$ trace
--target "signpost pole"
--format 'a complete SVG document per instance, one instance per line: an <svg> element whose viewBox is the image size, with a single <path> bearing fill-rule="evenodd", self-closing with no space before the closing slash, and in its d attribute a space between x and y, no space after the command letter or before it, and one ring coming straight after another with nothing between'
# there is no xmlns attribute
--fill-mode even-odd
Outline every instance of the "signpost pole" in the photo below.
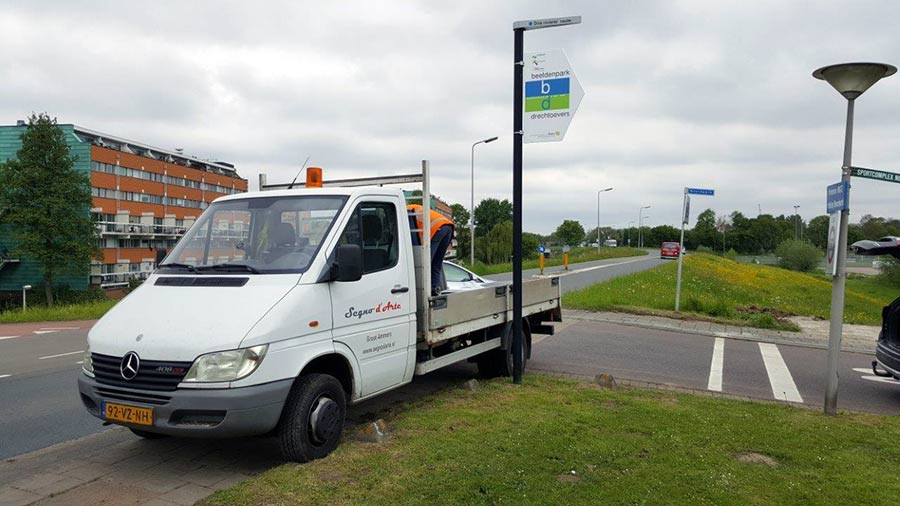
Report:
<svg viewBox="0 0 900 506"><path fill-rule="evenodd" d="M520 384L522 379L523 332L522 325L522 200L523 126L523 94L524 38L525 27L514 28L514 93L513 116L513 271L513 332L512 339L513 363L513 380L515 384Z"/></svg>
<svg viewBox="0 0 900 506"><path fill-rule="evenodd" d="M689 198L688 195L688 190L685 186L684 190L683 201L683 211L682 222L679 246L679 252L677 274L675 309L676 313L680 311L680 295L682 279L682 271L684 248L684 234L685 226L688 221L688 212L687 203Z"/></svg>
<svg viewBox="0 0 900 506"><path fill-rule="evenodd" d="M846 278L845 269L849 210L845 207L840 213L839 234L836 255L836 273L833 279L833 286L831 302L828 353L827 362L826 393L824 410L826 414L834 415L837 411L837 400L839 376L838 371L844 308L844 301ZM848 99L846 127L841 181L849 183L851 174L851 163L853 124L855 99Z"/></svg>

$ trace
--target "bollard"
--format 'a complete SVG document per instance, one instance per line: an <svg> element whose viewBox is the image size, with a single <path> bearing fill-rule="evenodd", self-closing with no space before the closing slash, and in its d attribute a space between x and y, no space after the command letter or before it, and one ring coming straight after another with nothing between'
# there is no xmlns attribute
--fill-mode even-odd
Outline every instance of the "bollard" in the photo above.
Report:
<svg viewBox="0 0 900 506"><path fill-rule="evenodd" d="M542 275L544 274L545 262L544 253L540 253L539 256L539 262L540 274Z"/></svg>
<svg viewBox="0 0 900 506"><path fill-rule="evenodd" d="M564 254L564 270L568 271L569 261L569 254L570 253L566 252Z"/></svg>

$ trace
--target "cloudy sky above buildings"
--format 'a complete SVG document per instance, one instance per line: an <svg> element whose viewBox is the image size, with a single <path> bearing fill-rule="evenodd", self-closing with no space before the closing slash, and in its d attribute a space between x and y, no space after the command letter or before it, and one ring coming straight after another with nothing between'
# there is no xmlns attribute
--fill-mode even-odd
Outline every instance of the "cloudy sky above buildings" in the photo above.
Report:
<svg viewBox="0 0 900 506"><path fill-rule="evenodd" d="M498 134L500 141L476 149L476 201L484 197L511 198L512 22L519 19L573 15L584 16L580 26L528 32L525 51L565 48L586 94L563 142L525 145L525 230L549 234L564 219L579 219L588 229L596 224L598 188L615 187L601 199L601 223L621 227L637 220L639 206L651 204L649 224L678 224L683 186L715 187L717 196L693 201L694 214L709 206L718 212L791 214L796 204L805 220L824 213L825 186L839 180L846 101L828 85L811 77L812 70L834 62L873 61L900 64L900 38L895 27L900 5L894 2L784 2L652 1L540 2L178 2L7 2L0 11L0 123L11 124L33 112L47 111L60 121L194 155L230 161L254 188L260 171L272 181L291 180L307 156L331 178L413 172L421 159L431 160L437 195L468 206L471 143ZM900 77L894 76L874 86L857 102L854 165L900 172ZM866 214L900 216L900 186L859 179L851 192L851 220Z"/></svg>

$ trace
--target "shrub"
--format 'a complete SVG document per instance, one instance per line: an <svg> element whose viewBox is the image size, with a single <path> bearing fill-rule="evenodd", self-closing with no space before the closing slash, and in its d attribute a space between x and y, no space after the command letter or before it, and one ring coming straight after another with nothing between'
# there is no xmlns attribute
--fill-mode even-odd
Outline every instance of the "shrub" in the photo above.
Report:
<svg viewBox="0 0 900 506"><path fill-rule="evenodd" d="M732 248L730 249L729 249L725 256L728 259L733 261L737 261L737 252Z"/></svg>
<svg viewBox="0 0 900 506"><path fill-rule="evenodd" d="M885 257L882 259L883 263L878 276L879 280L887 284L900 287L900 262L890 257Z"/></svg>
<svg viewBox="0 0 900 506"><path fill-rule="evenodd" d="M781 267L792 270L803 272L810 272L821 264L823 257L823 253L812 244L806 241L790 239L781 243L776 249L776 255L779 259L778 262Z"/></svg>
<svg viewBox="0 0 900 506"><path fill-rule="evenodd" d="M699 253L703 253L714 254L714 252L711 248L702 245L697 247L696 252Z"/></svg>

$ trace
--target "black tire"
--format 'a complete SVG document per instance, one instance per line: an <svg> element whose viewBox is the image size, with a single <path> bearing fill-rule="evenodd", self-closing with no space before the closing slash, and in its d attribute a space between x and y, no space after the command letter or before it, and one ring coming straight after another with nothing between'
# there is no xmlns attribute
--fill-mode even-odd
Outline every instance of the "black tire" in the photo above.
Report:
<svg viewBox="0 0 900 506"><path fill-rule="evenodd" d="M129 427L129 430L135 435L147 440L162 439L168 437L167 435L143 430Z"/></svg>
<svg viewBox="0 0 900 506"><path fill-rule="evenodd" d="M479 375L485 378L504 377L508 377L513 375L513 357L512 344L510 340L510 344L508 349L493 349L481 355L477 361ZM524 338L522 345L522 371L524 372L527 364L528 350L528 339Z"/></svg>
<svg viewBox="0 0 900 506"><path fill-rule="evenodd" d="M340 382L332 376L324 374L309 374L299 378L292 388L285 406L277 429L281 452L285 459L302 463L325 457L336 448L341 438L346 411L346 396Z"/></svg>

